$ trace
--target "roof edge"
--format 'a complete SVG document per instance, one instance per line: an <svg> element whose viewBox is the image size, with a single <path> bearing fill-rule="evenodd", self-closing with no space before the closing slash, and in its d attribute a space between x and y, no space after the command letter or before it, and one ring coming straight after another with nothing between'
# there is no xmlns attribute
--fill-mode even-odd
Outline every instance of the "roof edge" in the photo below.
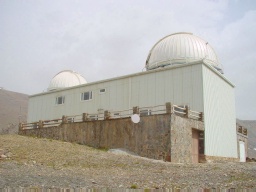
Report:
<svg viewBox="0 0 256 192"><path fill-rule="evenodd" d="M49 94L62 91L65 90L74 89L79 87L88 86L105 82L110 81L132 77L144 74L156 73L157 72L165 70L172 70L176 68L188 67L189 66L193 65L197 65L201 64L204 65L214 72L214 73L220 77L233 87L235 87L235 85L213 67L208 64L202 59L203 60L194 61L190 63L183 64L170 66L161 68L158 68L154 70L145 71L132 74L111 78L88 83L70 87L64 88L60 88L60 89L47 92L37 93L38 94L29 95L29 98L41 95Z"/></svg>

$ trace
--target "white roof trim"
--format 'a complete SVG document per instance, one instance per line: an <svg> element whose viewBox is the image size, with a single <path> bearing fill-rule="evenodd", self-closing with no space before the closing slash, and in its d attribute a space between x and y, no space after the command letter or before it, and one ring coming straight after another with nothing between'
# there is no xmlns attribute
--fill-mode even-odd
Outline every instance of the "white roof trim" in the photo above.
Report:
<svg viewBox="0 0 256 192"><path fill-rule="evenodd" d="M62 91L71 89L75 89L79 87L84 87L92 85L106 82L110 81L114 81L114 80L127 78L141 75L153 73L156 73L160 71L167 70L172 70L176 68L188 67L192 65L196 65L201 64L206 66L207 67L217 75L220 77L233 87L235 87L235 85L230 82L226 77L215 69L215 68L204 62L204 60L200 60L184 64L176 65L165 67L160 68L153 70L146 71L132 74L122 76L108 79L92 82L80 85L69 87L51 91L49 92L44 92L28 96L31 97L49 94Z"/></svg>

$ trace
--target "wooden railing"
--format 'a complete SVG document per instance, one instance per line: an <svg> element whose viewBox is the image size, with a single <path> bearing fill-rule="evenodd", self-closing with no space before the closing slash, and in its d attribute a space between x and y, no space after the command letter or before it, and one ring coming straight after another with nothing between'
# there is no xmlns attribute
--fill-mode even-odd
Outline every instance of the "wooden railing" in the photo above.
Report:
<svg viewBox="0 0 256 192"><path fill-rule="evenodd" d="M201 121L203 120L203 113L201 112L194 111L190 110L189 106L181 106L173 105L173 113L175 113L177 115L183 116L188 118L197 119Z"/></svg>
<svg viewBox="0 0 256 192"><path fill-rule="evenodd" d="M243 135L247 136L247 128L243 127L244 126L237 125L237 132Z"/></svg>
<svg viewBox="0 0 256 192"><path fill-rule="evenodd" d="M27 123L20 123L19 126L20 128L25 129L33 129L37 128L50 127L57 126L62 123L62 119L55 119L51 120L43 120L43 121L41 120L37 122Z"/></svg>
<svg viewBox="0 0 256 192"><path fill-rule="evenodd" d="M62 123L66 123L83 122L92 121L103 120L114 119L131 117L134 114L138 114L141 116L146 116L160 114L175 114L183 117L195 119L201 121L203 121L203 113L201 112L194 111L190 110L188 106L184 106L172 105L169 102L164 105L160 105L147 107L142 107L140 108L137 106L130 109L118 111L99 110L98 113L93 114L85 113L78 115L64 116L63 115L61 119L45 120L41 120L37 122L29 123L20 123L19 128L20 130L41 128L52 127L60 125Z"/></svg>

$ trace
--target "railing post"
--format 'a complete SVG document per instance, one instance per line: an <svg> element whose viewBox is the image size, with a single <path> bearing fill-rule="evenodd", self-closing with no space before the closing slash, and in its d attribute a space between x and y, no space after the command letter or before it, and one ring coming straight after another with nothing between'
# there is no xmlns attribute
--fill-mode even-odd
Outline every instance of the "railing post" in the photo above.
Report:
<svg viewBox="0 0 256 192"><path fill-rule="evenodd" d="M247 135L247 129L243 127L242 130L242 134Z"/></svg>
<svg viewBox="0 0 256 192"><path fill-rule="evenodd" d="M204 116L202 111L199 115L199 120L202 121L203 121Z"/></svg>
<svg viewBox="0 0 256 192"><path fill-rule="evenodd" d="M104 119L110 119L110 113L107 109L105 112L104 110Z"/></svg>
<svg viewBox="0 0 256 192"><path fill-rule="evenodd" d="M242 126L238 126L238 132L241 133L242 133Z"/></svg>
<svg viewBox="0 0 256 192"><path fill-rule="evenodd" d="M67 117L63 115L62 118L62 123L67 123Z"/></svg>
<svg viewBox="0 0 256 192"><path fill-rule="evenodd" d="M19 131L22 131L23 129L23 123L19 123Z"/></svg>
<svg viewBox="0 0 256 192"><path fill-rule="evenodd" d="M83 123L84 122L88 121L88 113L83 113L82 116Z"/></svg>
<svg viewBox="0 0 256 192"><path fill-rule="evenodd" d="M139 107L137 106L135 107L133 107L133 114L139 114Z"/></svg>
<svg viewBox="0 0 256 192"><path fill-rule="evenodd" d="M189 110L190 110L189 106L186 105L185 108L185 117L188 118L189 118Z"/></svg>
<svg viewBox="0 0 256 192"><path fill-rule="evenodd" d="M171 114L172 112L172 107L170 102L167 102L166 105L166 112L167 114Z"/></svg>
<svg viewBox="0 0 256 192"><path fill-rule="evenodd" d="M43 128L43 121L41 120L39 120L38 124L38 128Z"/></svg>

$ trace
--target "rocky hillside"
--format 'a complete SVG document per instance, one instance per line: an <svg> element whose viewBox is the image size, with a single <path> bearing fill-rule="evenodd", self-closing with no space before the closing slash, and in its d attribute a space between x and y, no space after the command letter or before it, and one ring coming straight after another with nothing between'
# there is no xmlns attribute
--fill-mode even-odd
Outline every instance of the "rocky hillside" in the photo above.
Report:
<svg viewBox="0 0 256 192"><path fill-rule="evenodd" d="M17 133L19 121L26 121L27 117L28 103L28 95L20 93L13 92L11 91L5 90L2 88L0 88L0 134L3 133Z"/></svg>
<svg viewBox="0 0 256 192"><path fill-rule="evenodd" d="M241 125L242 126L246 127L248 131L248 157L252 158L256 158L256 120L241 120L237 119L237 123Z"/></svg>
<svg viewBox="0 0 256 192"><path fill-rule="evenodd" d="M62 188L117 189L139 188L142 189L166 189L179 188L200 189L204 188L211 189L215 188L219 189L238 188L243 189L256 188L256 162L244 163L221 163L199 164L177 164L134 156L123 153L118 150L113 150L110 152L105 149L101 150L78 144L48 139L27 137L16 135L0 135L0 188L18 188L20 187L33 188L35 192L39 188Z"/></svg>

